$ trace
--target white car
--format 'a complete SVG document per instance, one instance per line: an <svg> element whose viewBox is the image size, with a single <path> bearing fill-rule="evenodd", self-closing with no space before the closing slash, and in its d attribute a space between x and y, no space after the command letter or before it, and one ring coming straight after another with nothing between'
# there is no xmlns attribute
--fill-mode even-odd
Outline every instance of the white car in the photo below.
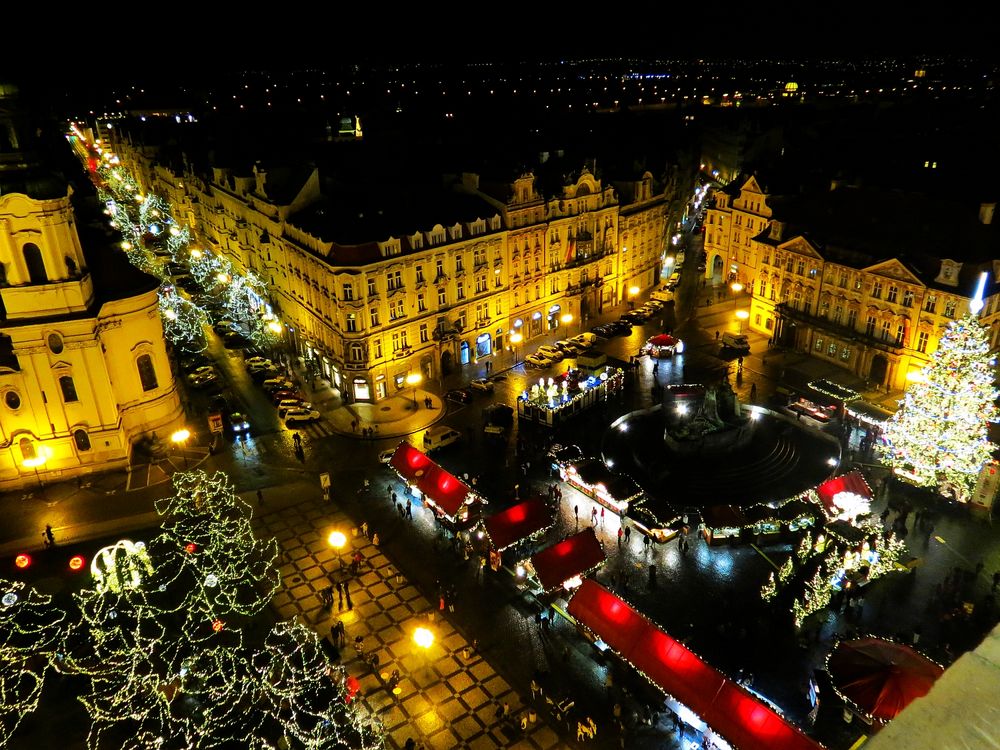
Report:
<svg viewBox="0 0 1000 750"><path fill-rule="evenodd" d="M555 343L555 347L559 349L565 356L573 357L585 348L587 348L574 341L568 340L560 340Z"/></svg>
<svg viewBox="0 0 1000 750"><path fill-rule="evenodd" d="M289 411L297 409L308 410L312 410L312 404L308 402L304 402L299 399L285 399L280 401L277 408L279 418L284 418Z"/></svg>
<svg viewBox="0 0 1000 750"><path fill-rule="evenodd" d="M538 348L536 353L546 358L557 362L562 360L564 358L564 354L557 347L550 345L543 345Z"/></svg>
<svg viewBox="0 0 1000 750"><path fill-rule="evenodd" d="M291 426L295 424L302 424L316 421L321 418L321 414L318 410L303 408L292 408L284 416L286 426Z"/></svg>
<svg viewBox="0 0 1000 750"><path fill-rule="evenodd" d="M266 389L273 388L293 388L293 383L285 377L275 377L273 378L265 379L262 384L262 387Z"/></svg>
<svg viewBox="0 0 1000 750"><path fill-rule="evenodd" d="M194 382L216 374L214 367L210 366L203 366L195 369L187 375L189 382Z"/></svg>
<svg viewBox="0 0 1000 750"><path fill-rule="evenodd" d="M472 389L490 393L494 391L494 384L486 378L477 378L470 381L470 386Z"/></svg>
<svg viewBox="0 0 1000 750"><path fill-rule="evenodd" d="M572 341L578 344L583 348L588 348L597 342L599 337L595 334L586 332L573 337L571 340Z"/></svg>
<svg viewBox="0 0 1000 750"><path fill-rule="evenodd" d="M268 367L273 365L272 360L259 356L254 356L246 359L244 364L247 369L259 367Z"/></svg>
<svg viewBox="0 0 1000 750"><path fill-rule="evenodd" d="M547 367L553 364L555 361L537 353L527 355L524 359L525 364L534 367L542 368Z"/></svg>

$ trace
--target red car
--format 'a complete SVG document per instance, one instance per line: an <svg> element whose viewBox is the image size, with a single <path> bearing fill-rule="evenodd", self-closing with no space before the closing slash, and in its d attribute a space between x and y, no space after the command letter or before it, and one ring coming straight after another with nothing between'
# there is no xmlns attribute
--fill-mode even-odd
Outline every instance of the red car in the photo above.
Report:
<svg viewBox="0 0 1000 750"><path fill-rule="evenodd" d="M275 405L279 404L282 400L291 399L298 399L303 400L304 396L296 390L282 389L272 393L272 400Z"/></svg>

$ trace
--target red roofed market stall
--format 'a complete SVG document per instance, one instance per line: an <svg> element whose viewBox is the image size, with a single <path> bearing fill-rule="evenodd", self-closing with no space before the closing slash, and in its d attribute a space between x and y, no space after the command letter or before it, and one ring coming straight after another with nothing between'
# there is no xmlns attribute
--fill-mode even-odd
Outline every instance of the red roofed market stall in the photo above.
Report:
<svg viewBox="0 0 1000 750"><path fill-rule="evenodd" d="M605 562L604 552L592 528L588 528L545 549L531 557L531 564L544 593L552 592L575 578L585 576Z"/></svg>
<svg viewBox="0 0 1000 750"><path fill-rule="evenodd" d="M485 529L494 550L500 552L522 540L550 528L554 522L553 512L542 500L535 498L515 505L502 512L489 517L485 522Z"/></svg>
<svg viewBox="0 0 1000 750"><path fill-rule="evenodd" d="M454 526L464 526L469 520L470 506L474 503L486 503L471 488L409 443L404 441L397 448L390 460L390 464L410 487L412 491L416 491L439 518Z"/></svg>
<svg viewBox="0 0 1000 750"><path fill-rule="evenodd" d="M611 592L592 580L585 580L571 599L568 610L570 615L668 695L692 711L706 723L713 733L737 750L816 750L822 747L741 686L727 678Z"/></svg>
<svg viewBox="0 0 1000 750"><path fill-rule="evenodd" d="M847 474L832 478L817 487L816 492L822 503L824 510L830 518L841 518L845 520L851 520L858 515L863 515L867 512L873 497L873 493L862 475L857 471L853 471Z"/></svg>

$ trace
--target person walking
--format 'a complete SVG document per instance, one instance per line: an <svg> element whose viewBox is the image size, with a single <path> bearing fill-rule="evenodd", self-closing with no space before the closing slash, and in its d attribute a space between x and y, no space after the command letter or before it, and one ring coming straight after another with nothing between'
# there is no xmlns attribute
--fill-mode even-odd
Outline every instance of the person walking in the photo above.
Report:
<svg viewBox="0 0 1000 750"><path fill-rule="evenodd" d="M263 506L263 495L261 489L257 489L256 494L259 506Z"/></svg>
<svg viewBox="0 0 1000 750"><path fill-rule="evenodd" d="M372 536L372 544L377 547L378 547L380 543L380 539L378 533L374 532Z"/></svg>
<svg viewBox="0 0 1000 750"><path fill-rule="evenodd" d="M757 395L757 388L755 383L751 384L750 395L750 401L756 401Z"/></svg>
<svg viewBox="0 0 1000 750"><path fill-rule="evenodd" d="M54 532L51 525L47 524L43 532L43 536L45 544L45 547L51 547L55 546Z"/></svg>
<svg viewBox="0 0 1000 750"><path fill-rule="evenodd" d="M574 505L574 510L575 520L577 528L579 527L579 507L578 505Z"/></svg>
<svg viewBox="0 0 1000 750"><path fill-rule="evenodd" d="M623 538L624 532L622 527L620 526L617 533L617 542L619 549L622 547L623 542Z"/></svg>
<svg viewBox="0 0 1000 750"><path fill-rule="evenodd" d="M625 540L626 545L628 545L630 541L631 531L631 527L626 525L624 534Z"/></svg>
<svg viewBox="0 0 1000 750"><path fill-rule="evenodd" d="M369 534L368 533L369 529L367 521L364 521L361 526L361 530L364 537L368 538Z"/></svg>
<svg viewBox="0 0 1000 750"><path fill-rule="evenodd" d="M602 506L600 510L600 524L603 529L604 524L605 514L605 508Z"/></svg>
<svg viewBox="0 0 1000 750"><path fill-rule="evenodd" d="M413 503L411 498L408 498L407 500L406 513L406 518L412 520L413 515L412 511L412 507Z"/></svg>

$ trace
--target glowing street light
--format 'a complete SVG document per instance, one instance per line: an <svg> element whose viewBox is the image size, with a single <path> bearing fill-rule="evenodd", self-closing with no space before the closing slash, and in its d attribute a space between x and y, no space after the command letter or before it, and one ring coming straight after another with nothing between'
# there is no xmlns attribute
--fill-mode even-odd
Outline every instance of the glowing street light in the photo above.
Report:
<svg viewBox="0 0 1000 750"><path fill-rule="evenodd" d="M406 384L413 387L412 397L414 410L417 408L416 395L416 387L422 382L423 378L422 374L418 372L414 372L407 375L406 380Z"/></svg>
<svg viewBox="0 0 1000 750"><path fill-rule="evenodd" d="M639 294L640 290L638 286L633 285L628 288L629 301L629 308L634 310L634 301L635 297Z"/></svg>
<svg viewBox="0 0 1000 750"><path fill-rule="evenodd" d="M217 281L221 283L226 284L230 282L231 278L228 273L223 272L219 272L216 277Z"/></svg>
<svg viewBox="0 0 1000 750"><path fill-rule="evenodd" d="M280 335L283 330L283 326L278 320L272 320L267 323L268 330L276 335Z"/></svg>
<svg viewBox="0 0 1000 750"><path fill-rule="evenodd" d="M426 651L433 645L435 638L434 633L426 627L418 627L413 634L413 639L417 646Z"/></svg>
<svg viewBox="0 0 1000 750"><path fill-rule="evenodd" d="M39 467L43 466L47 461L49 456L45 447L41 446L34 457L25 459L24 458L23 465L33 469L39 486L39 494L42 495L43 491L43 484L39 472Z"/></svg>
<svg viewBox="0 0 1000 750"><path fill-rule="evenodd" d="M347 537L342 531L331 531L327 538L328 544L336 551L338 559L339 567L342 571L343 567L343 562L341 554L344 548L347 544Z"/></svg>
<svg viewBox="0 0 1000 750"><path fill-rule="evenodd" d="M733 294L734 306L735 307L737 303L737 296L744 288L743 284L737 281L735 281L729 286Z"/></svg>
<svg viewBox="0 0 1000 750"><path fill-rule="evenodd" d="M187 429L181 429L174 432L171 436L171 441L182 450L184 458L185 470L188 468L188 460L186 452L183 452L187 441L191 436L191 432Z"/></svg>
<svg viewBox="0 0 1000 750"><path fill-rule="evenodd" d="M739 333L742 334L744 321L748 320L750 316L749 311L745 310L738 310L735 312L735 316L739 322Z"/></svg>
<svg viewBox="0 0 1000 750"><path fill-rule="evenodd" d="M509 340L513 348L514 354L514 361L516 365L518 358L518 346L523 340L523 335L517 331L512 331L509 336Z"/></svg>

